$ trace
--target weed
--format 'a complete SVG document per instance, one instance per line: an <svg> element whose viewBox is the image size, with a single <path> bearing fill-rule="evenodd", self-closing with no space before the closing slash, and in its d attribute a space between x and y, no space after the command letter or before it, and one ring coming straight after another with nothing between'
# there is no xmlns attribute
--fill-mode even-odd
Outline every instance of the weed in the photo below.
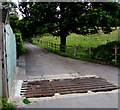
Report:
<svg viewBox="0 0 120 110"><path fill-rule="evenodd" d="M8 103L6 98L4 98L0 97L0 108L2 108L2 110L15 110L16 107L17 106L12 103Z"/></svg>
<svg viewBox="0 0 120 110"><path fill-rule="evenodd" d="M7 103L2 106L2 110L15 110L16 106L12 103Z"/></svg>
<svg viewBox="0 0 120 110"><path fill-rule="evenodd" d="M27 104L31 103L27 98L23 100L24 105L25 104Z"/></svg>

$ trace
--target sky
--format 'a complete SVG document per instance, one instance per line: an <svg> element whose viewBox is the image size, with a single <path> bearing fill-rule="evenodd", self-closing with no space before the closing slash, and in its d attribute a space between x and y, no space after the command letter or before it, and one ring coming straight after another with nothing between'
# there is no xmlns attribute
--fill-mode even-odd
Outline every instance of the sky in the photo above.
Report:
<svg viewBox="0 0 120 110"><path fill-rule="evenodd" d="M18 6L18 2L21 0L10 0L13 2L17 4Z"/></svg>
<svg viewBox="0 0 120 110"><path fill-rule="evenodd" d="M22 15L22 14L17 7L17 11L19 16L19 20L23 18ZM13 2L18 6L19 2L21 2L21 0L10 0Z"/></svg>
<svg viewBox="0 0 120 110"><path fill-rule="evenodd" d="M24 18L22 16L22 14L19 10L18 8L17 11L19 16L19 20L20 19ZM13 2L18 6L19 2L21 2L21 0L10 0ZM117 2L120 0L115 0ZM59 11L59 6L58 9ZM26 1L27 1L28 0L26 0Z"/></svg>

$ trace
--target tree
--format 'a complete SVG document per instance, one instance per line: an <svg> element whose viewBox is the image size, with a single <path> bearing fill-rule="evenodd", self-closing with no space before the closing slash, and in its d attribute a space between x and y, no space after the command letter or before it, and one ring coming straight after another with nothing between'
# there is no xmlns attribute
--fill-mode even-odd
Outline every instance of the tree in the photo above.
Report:
<svg viewBox="0 0 120 110"><path fill-rule="evenodd" d="M111 17L110 21L112 21L108 23L111 23L109 25L113 27L116 27L120 25L119 21L120 23L119 18L120 20L120 3L114 2L102 2L96 3L98 2L94 3L93 1L92 6L96 8L101 9L107 12L107 15L108 13Z"/></svg>
<svg viewBox="0 0 120 110"><path fill-rule="evenodd" d="M8 9L9 10L9 14L13 13L17 13L16 12L17 5L13 2L2 2L2 8L4 9Z"/></svg>
<svg viewBox="0 0 120 110"><path fill-rule="evenodd" d="M10 14L9 16L10 24L12 28L14 33L20 32L19 31L19 18L17 14Z"/></svg>
<svg viewBox="0 0 120 110"><path fill-rule="evenodd" d="M83 2L85 3L79 2L78 3L72 2L73 3L69 2L51 3L30 2L25 3L21 2L19 6L20 11L22 12L24 17L24 21L27 22L27 29L30 31L27 31L32 38L34 35L38 34L40 27L44 28L42 33L46 32L46 31L53 34L57 34L60 36L61 42L61 51L65 52L66 40L66 38L70 32L74 32L74 33L86 35L87 34L92 34L97 33L99 29L98 27L102 27L103 32L107 34L108 33L112 31L111 28L111 26L117 26L116 21L117 23L118 17L118 10L117 12L113 12L112 9L113 8L117 10L119 5L117 4L119 3L97 3L91 2L93 3ZM109 6L110 8L107 7Z"/></svg>

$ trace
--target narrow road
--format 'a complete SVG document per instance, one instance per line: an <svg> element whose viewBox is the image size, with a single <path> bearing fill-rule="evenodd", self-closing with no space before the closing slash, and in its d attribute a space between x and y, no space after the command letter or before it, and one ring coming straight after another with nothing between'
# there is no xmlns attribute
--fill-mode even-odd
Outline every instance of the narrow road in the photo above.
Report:
<svg viewBox="0 0 120 110"><path fill-rule="evenodd" d="M97 64L79 60L74 59L65 57L52 53L41 47L33 45L29 43L27 43L25 44L26 50L26 58L25 56L26 62L26 70L25 75L22 75L22 72L21 70L19 73L19 78L22 78L27 79L35 77L40 79L41 78L55 78L56 75L59 75L60 78L65 78L72 75L80 76L89 75L96 75L100 77L104 78L110 82L115 84L118 85L118 68L104 65ZM118 108L118 91L116 90L111 92L92 93L90 92L82 94L73 94L63 95L45 98L39 98L37 102L28 104L26 105L19 106L18 108ZM20 67L21 69L22 70L23 67Z"/></svg>
<svg viewBox="0 0 120 110"><path fill-rule="evenodd" d="M104 65L93 63L88 62L74 59L65 57L52 53L41 47L33 45L29 43L26 43L25 45L27 53L26 54L26 75L29 76L36 76L53 75L63 75L64 78L64 74L75 74L73 73L80 75L96 75L100 77L102 77L115 84L118 85L118 68L105 65Z"/></svg>

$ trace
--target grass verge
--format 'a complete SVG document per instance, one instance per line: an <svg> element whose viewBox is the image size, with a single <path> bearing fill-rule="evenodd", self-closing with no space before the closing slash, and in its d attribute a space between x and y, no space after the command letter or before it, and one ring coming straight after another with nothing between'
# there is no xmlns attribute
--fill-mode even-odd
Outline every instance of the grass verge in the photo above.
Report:
<svg viewBox="0 0 120 110"><path fill-rule="evenodd" d="M12 103L7 101L7 99L5 98L0 97L0 109L5 110L15 110L16 107L17 106Z"/></svg>
<svg viewBox="0 0 120 110"><path fill-rule="evenodd" d="M117 41L118 39L118 30L120 29L118 29L113 31L109 34L104 34L101 30L99 33L92 35L81 35L73 33L69 33L71 34L67 36L66 45L75 46L73 45L79 46L79 45L83 47L91 47L89 46L94 47L96 47L100 45L104 45L108 43L108 42ZM60 44L60 37L50 35L49 33L48 35L44 35L40 36L41 35L35 36L37 37L34 39L39 40L50 42L53 43Z"/></svg>
<svg viewBox="0 0 120 110"><path fill-rule="evenodd" d="M32 41L31 43L35 45L40 46L56 54L58 54L65 57L68 57L76 59L90 62L95 63L106 65L115 66L116 67L120 67L120 64L118 63L112 62L108 62L95 59L86 57L79 56L75 56L65 53L58 51L52 50L54 49L47 48L47 47L40 44Z"/></svg>

